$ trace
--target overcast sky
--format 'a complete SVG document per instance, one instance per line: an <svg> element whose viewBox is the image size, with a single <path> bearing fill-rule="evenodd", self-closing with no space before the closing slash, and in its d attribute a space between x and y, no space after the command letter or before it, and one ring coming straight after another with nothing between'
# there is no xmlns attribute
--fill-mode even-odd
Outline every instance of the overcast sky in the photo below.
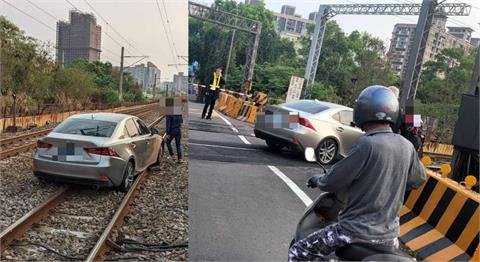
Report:
<svg viewBox="0 0 480 262"><path fill-rule="evenodd" d="M73 8L68 2L69 1L83 12L94 12L88 3L111 25L109 25L96 13L97 23L102 26L102 61L110 61L115 65L119 65L120 49L119 43L126 47L126 55L149 55L148 59L158 66L162 72L162 80L171 79L173 74L180 71L187 71L186 66L168 66L168 64L186 64L185 60L174 56L188 56L188 19L187 0L158 0L161 12L166 25L166 29L174 44L176 48L172 47L172 41L168 41L161 20L156 0L0 0L0 13L17 25L29 35L41 40L50 42L55 45L55 28L57 19L68 20L68 11ZM349 33L354 30L365 31L380 38L388 43L395 23L416 23L418 17L412 16L365 16L341 15L334 18L345 32ZM266 5L270 10L280 12L281 6L285 4L296 6L296 13L306 18L310 12L318 10L319 4L378 3L420 3L422 0L265 0ZM447 0L447 2L464 2L473 6L470 17L454 17L449 19L448 26L462 26L469 25L475 30L474 37L480 37L480 0ZM3 2L6 1L39 20L38 22ZM125 66L132 64L138 59L126 57ZM209 4L215 0L196 0L199 2ZM166 8L170 29L167 24L164 8ZM45 13L33 5L40 7L50 14ZM112 36L115 40L110 39L106 34ZM116 34L115 30L119 32L121 36ZM173 54L175 48L178 54Z"/></svg>
<svg viewBox="0 0 480 262"><path fill-rule="evenodd" d="M183 65L176 67L167 64L187 64L185 60L188 55L188 19L187 0L157 0L166 26L167 33L176 47L172 47L172 41L168 42L156 2L156 0L44 0L0 0L0 15L4 16L22 29L28 35L44 41L49 41L55 46L56 34L55 30L57 18L68 21L69 10L74 8L67 2L69 1L82 11L93 13L97 19L97 24L102 25L102 51L101 55L102 61L111 61L115 66L120 64L120 44L124 45L126 50L125 55L135 56L140 55L146 55L151 56L141 62L151 61L161 69L161 82L173 78L173 74L180 72L187 72L187 66ZM2 1L8 2L47 25L43 25ZM125 58L125 67L141 58ZM165 6L170 27L169 29L165 14L164 8ZM49 15L34 6L36 5L45 10ZM97 15L88 4L92 6L98 13ZM186 58L175 58L177 54ZM112 36L114 40L108 37L105 33ZM108 22L109 26L105 22L102 17ZM179 53L171 54L175 53L174 48ZM115 30L120 33L116 35Z"/></svg>
<svg viewBox="0 0 480 262"><path fill-rule="evenodd" d="M397 23L417 23L418 16L369 16L347 15L341 15L332 18L338 22L341 27L346 33L350 33L355 30L361 31L365 31L389 43L394 25ZM351 4L355 3L359 4L378 3L382 4L389 3L421 3L423 0L264 0L266 7L275 12L280 12L282 5L286 4L296 7L296 13L307 19L310 12L317 11L320 4ZM478 23L480 23L480 0L447 0L446 3L458 3L458 2L470 4L472 8L470 16L466 17L453 17L447 21L447 26L465 26L469 25L473 29L477 31L473 33L473 37L480 37L480 27ZM211 4L215 0L199 0L200 3ZM244 0L235 0L238 2L244 2Z"/></svg>

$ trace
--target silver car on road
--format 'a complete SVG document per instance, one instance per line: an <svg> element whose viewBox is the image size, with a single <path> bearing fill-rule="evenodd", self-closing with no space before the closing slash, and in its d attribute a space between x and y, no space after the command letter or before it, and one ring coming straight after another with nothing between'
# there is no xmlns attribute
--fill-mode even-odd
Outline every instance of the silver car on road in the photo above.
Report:
<svg viewBox="0 0 480 262"><path fill-rule="evenodd" d="M145 123L137 117L125 114L107 113L89 113L74 115L65 120L46 136L38 140L33 162L33 171L35 176L42 179L49 179L67 182L91 185L97 187L119 187L121 191L127 192L133 182L136 175L155 163L159 163L161 156L161 147L162 139L155 128L149 129Z"/></svg>
<svg viewBox="0 0 480 262"><path fill-rule="evenodd" d="M351 124L353 120L353 109L348 107L332 103L315 100L299 100L278 105L266 106L264 114L258 115L254 130L255 136L259 138L264 139L269 147L274 150L279 150L285 147L302 152L309 146L315 149L317 159L323 164L330 164L336 159L343 157L348 153L354 143L363 133L359 128L355 127Z"/></svg>

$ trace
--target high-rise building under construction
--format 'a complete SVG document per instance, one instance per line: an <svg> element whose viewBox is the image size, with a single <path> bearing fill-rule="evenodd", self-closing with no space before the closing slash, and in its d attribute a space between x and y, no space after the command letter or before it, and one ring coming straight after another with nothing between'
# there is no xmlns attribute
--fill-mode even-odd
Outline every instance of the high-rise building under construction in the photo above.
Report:
<svg viewBox="0 0 480 262"><path fill-rule="evenodd" d="M83 13L76 10L71 10L69 17L70 22L60 21L57 22L57 50L56 54L57 60L65 65L71 64L74 60L83 59L90 61L96 61L100 60L101 44L101 26L97 25L94 15L87 13Z"/></svg>

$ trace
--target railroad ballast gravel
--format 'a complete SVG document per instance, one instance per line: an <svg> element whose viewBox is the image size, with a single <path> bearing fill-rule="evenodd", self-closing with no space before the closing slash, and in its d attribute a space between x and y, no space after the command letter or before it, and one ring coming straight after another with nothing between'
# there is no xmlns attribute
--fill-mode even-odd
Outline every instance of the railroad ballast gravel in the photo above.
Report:
<svg viewBox="0 0 480 262"><path fill-rule="evenodd" d="M32 244L41 244L68 256L81 258L86 255L105 228L124 195L115 190L91 190L84 187L79 187L73 196L69 196L74 198L64 202L52 211L50 216L39 223L18 242L19 246L13 246L6 250L2 256L1 260L71 260L72 258L63 257ZM0 161L0 197L1 201L0 230L4 229L46 199L63 184L52 182L41 182L31 173L32 163L32 153L30 152ZM157 112L152 112L142 119L147 123L151 123L161 115ZM155 127L162 131L164 123L160 123Z"/></svg>
<svg viewBox="0 0 480 262"><path fill-rule="evenodd" d="M153 168L145 181L141 190L135 199L122 227L115 234L115 243L122 244L122 239L129 239L140 243L164 245L172 245L185 244L188 240L188 132L187 119L184 119L182 134L182 148L184 155L184 162L180 164L165 158L168 154L166 146L165 149L164 157L159 168ZM166 251L141 251L129 252L113 250L108 254L107 260L117 260L128 259L163 261L167 260L180 261L188 260L188 248L184 247ZM131 247L133 245L123 245L122 247ZM172 141L172 146L175 151L174 141ZM141 247L138 245L134 245L134 247Z"/></svg>

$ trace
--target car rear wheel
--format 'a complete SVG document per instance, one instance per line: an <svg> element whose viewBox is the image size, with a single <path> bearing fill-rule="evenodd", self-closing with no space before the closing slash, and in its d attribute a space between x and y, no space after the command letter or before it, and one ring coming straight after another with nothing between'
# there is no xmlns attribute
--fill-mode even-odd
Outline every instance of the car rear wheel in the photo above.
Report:
<svg viewBox="0 0 480 262"><path fill-rule="evenodd" d="M280 145L269 140L266 140L266 143L270 150L275 151L279 151L284 147Z"/></svg>
<svg viewBox="0 0 480 262"><path fill-rule="evenodd" d="M125 173L124 174L122 183L119 188L121 192L128 192L132 185L135 177L134 176L135 170L134 165L132 161L129 161L125 169Z"/></svg>
<svg viewBox="0 0 480 262"><path fill-rule="evenodd" d="M317 159L321 164L326 165L331 164L335 159L337 154L338 148L336 141L330 138L325 138L327 139L322 140L316 150Z"/></svg>

